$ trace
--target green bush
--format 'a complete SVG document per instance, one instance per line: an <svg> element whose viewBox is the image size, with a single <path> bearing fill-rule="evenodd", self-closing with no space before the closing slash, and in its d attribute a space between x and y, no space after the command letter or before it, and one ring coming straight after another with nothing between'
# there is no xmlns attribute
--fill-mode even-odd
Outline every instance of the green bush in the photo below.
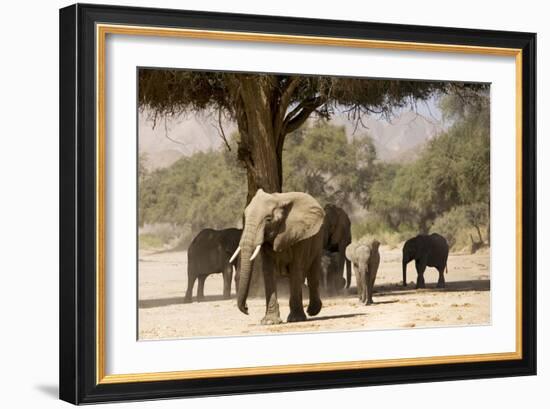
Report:
<svg viewBox="0 0 550 409"><path fill-rule="evenodd" d="M370 234L377 233L388 229L388 227L384 220L379 215L372 213L374 214L368 214L366 218L361 221L357 221L353 223L351 227L352 231L352 236L354 240Z"/></svg>
<svg viewBox="0 0 550 409"><path fill-rule="evenodd" d="M149 233L139 234L139 249L145 249L150 250L159 249L163 248L165 244L162 239L158 236L154 234Z"/></svg>
<svg viewBox="0 0 550 409"><path fill-rule="evenodd" d="M456 207L437 218L431 227L430 232L435 232L444 236L447 240L451 249L458 250L469 248L473 250L476 245L484 244L488 239L488 237L483 237L482 230L487 230L488 224L488 206L484 204L476 203L469 205Z"/></svg>
<svg viewBox="0 0 550 409"><path fill-rule="evenodd" d="M417 233L412 226L404 223L399 226L401 227L397 230L392 229L380 215L373 213L367 216L364 220L352 224L352 236L354 241L365 241L370 242L374 239L378 240L382 245L386 245L392 248L396 248L404 241L411 237L415 236Z"/></svg>
<svg viewBox="0 0 550 409"><path fill-rule="evenodd" d="M186 250L190 242L194 238L189 224L180 225L168 223L155 223L151 224L147 224L140 228L139 237L139 249L163 249Z"/></svg>

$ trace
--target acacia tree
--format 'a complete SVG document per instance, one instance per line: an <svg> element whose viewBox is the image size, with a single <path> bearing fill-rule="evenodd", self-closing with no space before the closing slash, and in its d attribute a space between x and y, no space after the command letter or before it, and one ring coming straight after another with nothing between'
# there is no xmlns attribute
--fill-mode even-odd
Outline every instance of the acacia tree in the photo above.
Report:
<svg viewBox="0 0 550 409"><path fill-rule="evenodd" d="M259 187L268 192L281 192L283 183L282 154L286 136L300 127L314 113L322 118L329 119L336 108L343 109L359 124L363 115L371 113L389 115L394 109L429 98L434 92L448 92L449 88L463 88L469 85L437 82L362 79L338 77L258 74L219 72L206 72L166 69L139 69L139 104L142 109L146 109L154 118L208 110L219 114L220 124L223 117L236 122L240 136L237 152L238 158L246 168L248 187L247 204Z"/></svg>

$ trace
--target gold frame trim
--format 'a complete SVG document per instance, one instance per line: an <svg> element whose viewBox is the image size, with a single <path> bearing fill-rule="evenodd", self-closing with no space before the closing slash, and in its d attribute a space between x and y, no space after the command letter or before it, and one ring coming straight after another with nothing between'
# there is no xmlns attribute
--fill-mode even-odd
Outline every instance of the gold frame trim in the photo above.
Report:
<svg viewBox="0 0 550 409"><path fill-rule="evenodd" d="M269 374L285 374L301 372L319 372L337 370L396 367L457 363L484 362L522 359L522 165L522 49L440 44L356 39L310 36L301 36L239 32L104 24L96 24L96 145L97 153L96 162L97 220L96 231L97 235L96 252L97 271L96 276L96 384L110 384L170 380L201 379L217 377L264 375ZM409 51L438 52L506 56L514 56L516 68L516 348L515 352L448 356L374 360L364 361L330 362L310 364L286 365L161 372L105 375L105 180L105 43L107 34L146 36L268 43L364 48Z"/></svg>

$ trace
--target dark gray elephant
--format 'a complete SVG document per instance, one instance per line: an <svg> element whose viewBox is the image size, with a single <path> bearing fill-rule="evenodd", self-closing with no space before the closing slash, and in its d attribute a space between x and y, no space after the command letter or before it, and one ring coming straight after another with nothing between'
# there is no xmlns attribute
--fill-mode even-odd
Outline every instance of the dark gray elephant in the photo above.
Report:
<svg viewBox="0 0 550 409"><path fill-rule="evenodd" d="M368 305L373 303L372 296L376 277L380 262L379 246L380 244L376 239L369 243L351 243L346 249L346 258L352 262L355 273L357 285L357 291L360 301Z"/></svg>
<svg viewBox="0 0 550 409"><path fill-rule="evenodd" d="M445 287L444 271L447 267L449 248L448 244L445 238L435 232L429 235L422 234L410 239L405 242L403 249L402 267L403 271L403 286L407 286L406 275L407 264L414 259L417 273L417 279L416 288L425 288L424 274L426 267L435 267L439 273L439 279L437 285L438 289Z"/></svg>
<svg viewBox="0 0 550 409"><path fill-rule="evenodd" d="M327 292L332 293L336 292L342 288L341 284L344 270L344 264L346 267L346 288L349 288L351 279L351 265L350 261L346 259L345 254L346 247L350 244L352 239L351 232L351 222L346 212L341 208L333 204L329 204L324 207L325 215L323 226L324 232L324 238L323 249L327 251L338 253L337 262L336 274L329 276Z"/></svg>
<svg viewBox="0 0 550 409"><path fill-rule="evenodd" d="M321 283L323 288L328 292L331 287L328 283L332 282L332 287L338 290L343 289L347 281L341 276L341 272L338 274L339 263L340 257L339 253L323 250L321 261Z"/></svg>
<svg viewBox="0 0 550 409"><path fill-rule="evenodd" d="M189 246L188 251L188 284L184 302L188 303L192 301L192 296L195 279L199 280L198 287L197 300L200 301L204 298L204 284L208 275L216 273L222 273L224 282L223 297L226 299L230 298L231 288L231 281L233 273L233 266L230 262L231 255L234 253L238 246L242 230L233 228L223 230L205 229L198 233Z"/></svg>
<svg viewBox="0 0 550 409"><path fill-rule="evenodd" d="M288 322L302 321L306 320L302 302L302 286L306 277L309 290L309 304L306 312L311 316L318 315L322 306L319 291L319 282L323 237L322 227L324 212L322 208L314 198L307 194L299 192L277 193L269 194L259 189L246 208L243 233L235 256L240 253L240 265L237 304L240 311L248 315L247 300L252 272L253 263L261 250L261 257L256 261L261 262L261 270L264 276L266 303L266 313L260 323L269 325L281 323L275 280L275 272L288 277L290 289L290 313L287 318Z"/></svg>

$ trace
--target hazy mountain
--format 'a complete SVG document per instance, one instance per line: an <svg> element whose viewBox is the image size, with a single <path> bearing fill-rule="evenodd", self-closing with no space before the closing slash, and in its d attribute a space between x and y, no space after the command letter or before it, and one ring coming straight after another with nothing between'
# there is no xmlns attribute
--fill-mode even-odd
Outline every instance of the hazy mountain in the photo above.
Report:
<svg viewBox="0 0 550 409"><path fill-rule="evenodd" d="M166 122L162 119L153 128L153 122L147 119L146 114L140 114L139 123L139 145L140 153L146 153L146 165L148 169L160 168L169 166L183 156L189 156L195 152L219 148L223 143L218 130L219 126L216 117L206 115L199 117L194 116L180 117ZM380 159L386 161L408 161L416 159L423 146L443 130L441 122L429 119L412 111L406 111L388 121L372 117L363 118L363 126L350 120L344 115L337 115L331 120L332 124L345 126L349 139L360 138L367 134L373 138ZM237 129L234 123L223 121L222 126L227 137Z"/></svg>
<svg viewBox="0 0 550 409"><path fill-rule="evenodd" d="M392 119L391 122L371 117L362 120L363 125L359 124L356 128L356 123L341 116L332 121L336 124L344 125L350 138L359 138L367 133L374 141L378 156L382 161L408 161L416 159L418 154L426 143L442 132L443 128L442 124L435 120L429 120L425 117L412 111L407 111Z"/></svg>
<svg viewBox="0 0 550 409"><path fill-rule="evenodd" d="M195 152L218 148L223 142L218 132L218 121L210 116L181 116L168 121L160 120L156 123L148 119L146 114L140 112L139 119L139 152L146 154L146 168L151 169L160 168L169 166L183 156L190 156ZM229 121L222 122L224 133L228 136L236 130L236 126Z"/></svg>

